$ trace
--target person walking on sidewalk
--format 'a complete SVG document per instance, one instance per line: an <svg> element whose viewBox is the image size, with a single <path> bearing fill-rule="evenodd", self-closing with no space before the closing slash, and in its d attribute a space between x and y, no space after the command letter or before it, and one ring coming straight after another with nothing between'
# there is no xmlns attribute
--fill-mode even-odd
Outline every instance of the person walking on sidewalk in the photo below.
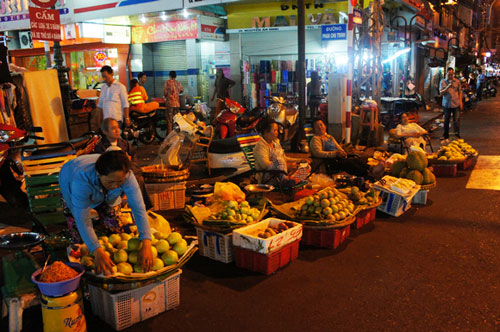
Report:
<svg viewBox="0 0 500 332"><path fill-rule="evenodd" d="M211 113L211 124L214 120L225 106L225 99L230 97L229 89L235 85L234 81L230 79L225 77L223 70L219 68L216 72L215 88L212 96L211 101L214 101L215 97L217 97L216 111Z"/></svg>
<svg viewBox="0 0 500 332"><path fill-rule="evenodd" d="M442 101L442 105L444 108L444 130L442 139L449 139L449 124L451 115L453 115L453 124L455 135L460 139L459 128L459 114L460 110L463 110L462 97L462 93L461 84L459 80L454 77L454 69L450 67L447 70L447 75L446 79L442 80L440 86L440 93L443 97Z"/></svg>
<svg viewBox="0 0 500 332"><path fill-rule="evenodd" d="M130 126L129 111L129 106L127 90L125 86L119 82L116 81L113 76L113 69L109 66L106 65L101 68L101 74L103 79L106 84L102 87L97 107L102 110L103 118L114 118L122 127L122 122L126 126Z"/></svg>
<svg viewBox="0 0 500 332"><path fill-rule="evenodd" d="M476 95L478 99L478 100L482 100L482 90L483 90L486 78L484 74L481 73L483 72L479 69L477 74L476 87Z"/></svg>
<svg viewBox="0 0 500 332"><path fill-rule="evenodd" d="M179 110L180 106L179 95L184 92L183 88L180 82L176 80L176 71L170 71L169 74L170 79L165 82L164 91L164 95L166 103L166 117L168 129L169 134L172 130L173 126L173 117Z"/></svg>

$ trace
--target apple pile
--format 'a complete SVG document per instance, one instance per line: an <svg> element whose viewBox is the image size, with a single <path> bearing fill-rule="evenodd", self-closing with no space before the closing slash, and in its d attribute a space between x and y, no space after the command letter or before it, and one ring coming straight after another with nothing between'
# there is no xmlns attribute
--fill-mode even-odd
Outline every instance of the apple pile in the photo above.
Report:
<svg viewBox="0 0 500 332"><path fill-rule="evenodd" d="M138 237L125 233L118 234L114 233L109 236L101 236L98 241L115 264L114 271L129 275L133 272L140 273L144 272L141 265L138 262L138 252L142 247L142 242ZM152 271L158 271L164 267L176 264L181 256L187 251L188 246L186 240L182 238L181 234L177 232L173 232L168 235L160 232L152 234L151 247L154 257ZM80 249L82 256L80 262L86 269L91 270L94 268L94 257L84 244Z"/></svg>

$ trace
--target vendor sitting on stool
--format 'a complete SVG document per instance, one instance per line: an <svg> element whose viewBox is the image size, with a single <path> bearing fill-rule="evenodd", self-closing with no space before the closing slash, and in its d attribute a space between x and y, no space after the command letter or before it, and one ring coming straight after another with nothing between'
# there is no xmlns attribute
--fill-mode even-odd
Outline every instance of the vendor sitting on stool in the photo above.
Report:
<svg viewBox="0 0 500 332"><path fill-rule="evenodd" d="M337 142L333 136L327 134L326 127L322 120L316 118L313 123L314 135L310 142L310 148L312 159L312 166L313 170L319 169L320 172L327 173L327 169L332 169L336 171L344 171L352 175L363 177L368 176L369 166L358 159L352 158L348 158L347 154Z"/></svg>
<svg viewBox="0 0 500 332"><path fill-rule="evenodd" d="M114 207L118 206L121 202L121 195L125 192L130 207L134 216L142 246L138 253L138 262L145 272L151 270L153 263L153 254L151 248L151 233L148 219L139 187L135 177L130 170L130 160L123 151L110 151L100 155L94 154L81 156L64 164L59 174L59 182L63 200L63 207L70 231L74 237L81 238L95 258L94 262L96 274L112 275L114 264L104 248L100 245L94 229L91 217L91 210L95 209L99 213L101 221L114 232L120 232L120 226L116 216Z"/></svg>
<svg viewBox="0 0 500 332"><path fill-rule="evenodd" d="M422 136L429 133L415 122L409 123L408 115L404 112L401 116L401 122L395 129L394 133L397 138L404 138L404 143L407 147L414 146L418 146L425 150L426 142Z"/></svg>
<svg viewBox="0 0 500 332"><path fill-rule="evenodd" d="M263 123L261 137L255 146L254 150L255 162L255 167L257 171L269 171L257 173L257 178L260 183L275 185L279 183L283 186L290 187L296 185L299 181L296 179L288 176L288 171L287 162L299 162L299 159L291 158L286 156L278 138L278 124L272 120L268 120Z"/></svg>
<svg viewBox="0 0 500 332"><path fill-rule="evenodd" d="M131 88L128 95L128 99L130 104L130 110L142 113L148 113L153 111L159 108L159 102L145 102L148 100L148 96L143 86L139 85L138 79L132 79L130 82L130 86Z"/></svg>

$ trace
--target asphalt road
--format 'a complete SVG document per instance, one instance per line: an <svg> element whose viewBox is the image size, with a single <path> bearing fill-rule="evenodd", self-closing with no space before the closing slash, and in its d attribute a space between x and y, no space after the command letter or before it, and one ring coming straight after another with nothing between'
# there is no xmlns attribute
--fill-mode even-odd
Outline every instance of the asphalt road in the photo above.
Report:
<svg viewBox="0 0 500 332"><path fill-rule="evenodd" d="M301 248L298 259L273 275L265 276L236 268L233 264L218 263L196 254L184 268L181 280L181 302L180 307L133 326L123 331L409 331L500 331L500 204L498 191L465 189L471 171L464 171L455 178L438 178L438 187L431 191L427 206L414 207L399 218L378 214L375 222L357 231L352 231L347 241L337 250ZM500 155L500 98L482 101L474 111L462 114L462 137L484 155ZM24 315L25 331L41 331L40 308L33 308ZM113 331L110 327L86 311L88 331ZM433 136L438 137L443 134L438 130ZM434 140L435 147L440 143Z"/></svg>

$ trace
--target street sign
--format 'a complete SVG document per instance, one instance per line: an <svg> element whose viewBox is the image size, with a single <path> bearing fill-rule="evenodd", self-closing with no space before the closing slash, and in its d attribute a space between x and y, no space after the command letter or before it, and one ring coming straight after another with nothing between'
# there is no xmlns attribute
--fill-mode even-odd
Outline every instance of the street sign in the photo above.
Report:
<svg viewBox="0 0 500 332"><path fill-rule="evenodd" d="M60 15L58 10L46 9L33 7L29 7L30 22L30 26L32 33L32 39L34 40L57 41L61 41L61 36Z"/></svg>
<svg viewBox="0 0 500 332"><path fill-rule="evenodd" d="M31 0L32 3L43 8L49 8L55 5L57 1L58 0Z"/></svg>
<svg viewBox="0 0 500 332"><path fill-rule="evenodd" d="M347 25L345 24L335 24L331 25L322 25L321 28L322 29L321 38L322 41L345 40L347 39Z"/></svg>

